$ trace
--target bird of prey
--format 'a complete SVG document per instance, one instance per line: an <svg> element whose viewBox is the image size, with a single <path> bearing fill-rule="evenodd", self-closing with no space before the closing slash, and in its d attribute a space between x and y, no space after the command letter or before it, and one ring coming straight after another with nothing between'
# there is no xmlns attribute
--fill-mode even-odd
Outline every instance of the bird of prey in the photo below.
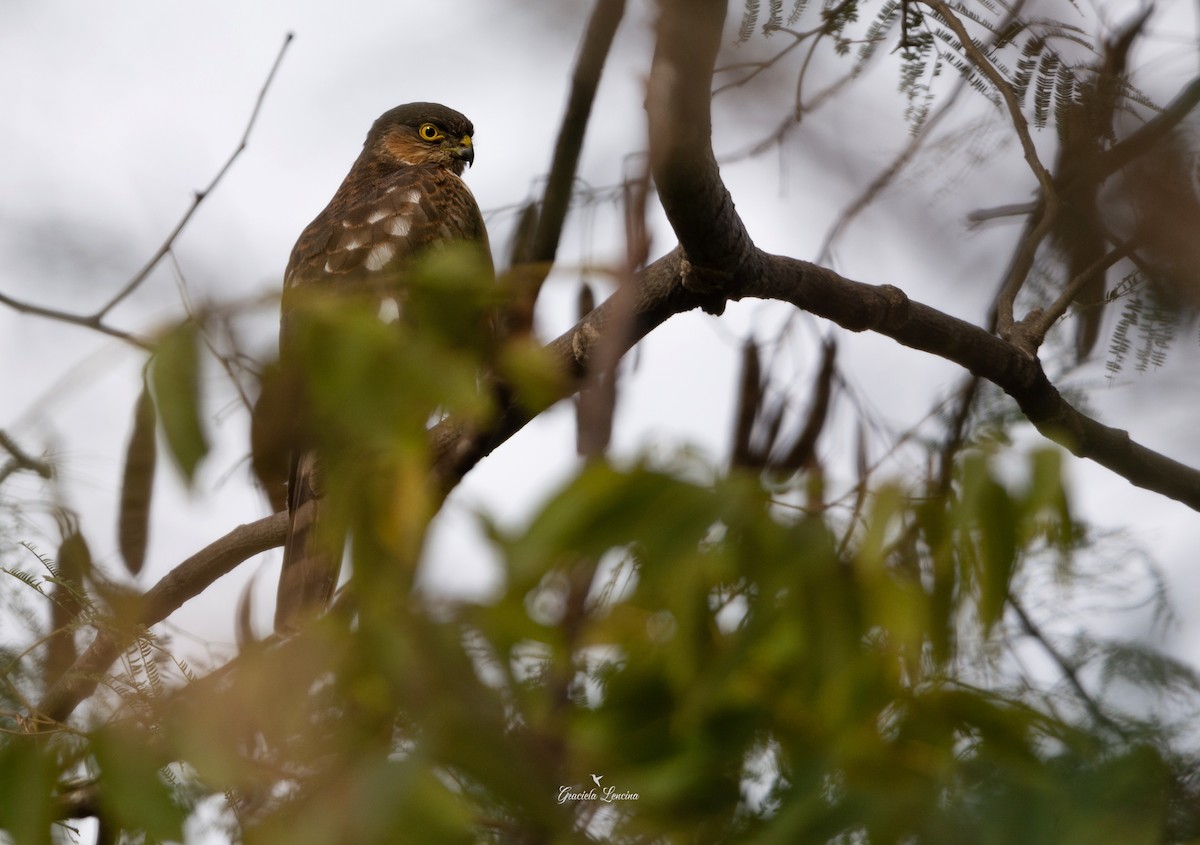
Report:
<svg viewBox="0 0 1200 845"><path fill-rule="evenodd" d="M362 151L327 206L303 231L293 249L284 275L284 303L281 327L281 359L288 356L289 298L305 291L369 291L383 301L403 302L404 276L415 258L440 245L457 241L476 242L486 255L487 237L480 209L460 175L474 160L473 124L459 112L439 104L420 102L395 107L378 118L367 135ZM294 630L305 617L325 608L336 586L341 563L341 548L315 533L321 510L322 486L319 457L309 448L299 447L291 455L287 497L290 520L278 590L275 625L279 631Z"/></svg>

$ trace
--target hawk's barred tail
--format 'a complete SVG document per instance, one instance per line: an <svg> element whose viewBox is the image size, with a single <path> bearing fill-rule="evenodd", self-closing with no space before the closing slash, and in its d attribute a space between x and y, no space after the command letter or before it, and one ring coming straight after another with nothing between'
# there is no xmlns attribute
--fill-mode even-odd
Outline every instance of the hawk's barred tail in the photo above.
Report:
<svg viewBox="0 0 1200 845"><path fill-rule="evenodd" d="M280 633L299 629L304 618L318 614L328 605L336 586L341 564L341 543L333 542L331 526L321 524L321 487L319 462L314 452L308 451L297 456L288 489L290 525L284 548L284 560L278 588L275 622L275 630Z"/></svg>

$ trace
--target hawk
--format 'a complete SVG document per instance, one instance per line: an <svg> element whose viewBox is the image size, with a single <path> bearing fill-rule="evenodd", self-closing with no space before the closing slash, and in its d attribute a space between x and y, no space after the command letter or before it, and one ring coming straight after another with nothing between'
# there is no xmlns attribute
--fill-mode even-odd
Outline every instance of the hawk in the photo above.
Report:
<svg viewBox="0 0 1200 845"><path fill-rule="evenodd" d="M487 237L481 211L461 176L474 159L473 124L459 112L439 104L420 102L398 106L379 117L368 132L362 151L325 209L304 229L292 251L284 276L284 303L281 327L281 359L287 357L289 312L288 298L302 291L369 291L383 301L401 302L405 273L415 258L441 244L457 241L477 242L487 256ZM311 449L298 448L291 454L287 499L290 521L278 591L275 625L280 632L296 628L304 616L324 608L333 594L341 564L341 551L327 541L319 542L314 530L320 515L322 490L319 459Z"/></svg>

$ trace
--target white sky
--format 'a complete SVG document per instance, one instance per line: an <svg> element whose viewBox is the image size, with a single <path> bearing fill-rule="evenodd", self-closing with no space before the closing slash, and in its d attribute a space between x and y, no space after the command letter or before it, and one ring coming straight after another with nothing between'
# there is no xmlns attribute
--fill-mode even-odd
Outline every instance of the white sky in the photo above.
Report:
<svg viewBox="0 0 1200 845"><path fill-rule="evenodd" d="M577 42L590 3L517 4L488 0L460 0L452 5L412 2L285 2L193 3L6 0L0 7L0 272L0 291L38 304L84 312L109 298L153 252L235 146L285 32L296 32L246 150L176 244L176 256L193 298L204 303L274 291L296 235L330 198L376 115L401 102L434 99L465 112L476 124L477 160L467 179L485 212L529 198L548 167ZM123 455L142 357L97 333L0 310L0 426L35 453L50 449L63 471L67 504L78 509L95 557L119 572L113 528ZM974 208L1025 201L1031 188L1010 135L957 138L912 171L839 242L836 268L853 279L898 285L915 298L976 322L981 319L1016 230L1007 225L966 233L963 215ZM892 66L877 66L858 85L793 131L783 150L725 167L726 180L758 246L805 259L814 256L833 217L907 140ZM770 339L789 311L749 301L732 306L721 320L697 314L674 318L647 342L624 386L614 448L621 456L691 444L713 457L727 449L738 345L749 331ZM516 521L574 467L573 422L562 406L520 434L472 472L439 527L429 553L432 586L480 594L497 575L471 531L473 507ZM211 425L217 442L192 496L183 491L165 460L160 466L145 586L234 525L268 513L245 470L247 416L231 404ZM1102 359L1071 375L1071 384L1097 385L1089 400L1100 418L1178 460L1200 466L1200 441L1195 436L1197 343L1184 336L1163 370L1105 382ZM1200 584L1194 551L1200 536L1194 511L1134 488L1096 465L1069 461L1077 508L1100 527L1124 527L1165 566L1184 614ZM649 3L632 1L604 78L579 175L591 185L614 185L628 171L627 155L645 147L641 89L651 55ZM915 422L957 382L958 369L879 337L837 331L843 368L879 415L899 431ZM248 576L257 576L255 623L268 630L279 554L246 564L172 617L178 627L206 641L232 644L233 608ZM762 136L786 110L795 76L777 75L769 104L734 91L717 99L718 154L733 153ZM1194 71L1176 37L1194 30L1190 3L1164 4L1155 54L1136 57L1146 89L1164 98ZM622 251L616 208L573 215L560 252L567 263L614 260ZM140 332L164 325L180 314L174 272L165 262L135 296L112 314L112 323ZM578 273L568 268L552 280L538 320L547 339L568 327ZM809 341L830 327L807 318L786 359L803 408L814 357ZM833 467L847 466L852 430L833 427L821 445ZM1200 617L1170 633L1172 650L1188 656L1200 641ZM275 346L276 319L269 314L253 326L252 346L265 352ZM512 215L491 216L493 246L503 256ZM663 218L652 219L656 256L675 243ZM40 490L32 478L7 482L10 497ZM1130 636L1145 634L1149 622L1137 616L1121 622ZM816 63L816 81L845 66ZM783 45L759 41L732 58ZM212 395L233 398L214 372ZM49 553L54 538L30 536Z"/></svg>

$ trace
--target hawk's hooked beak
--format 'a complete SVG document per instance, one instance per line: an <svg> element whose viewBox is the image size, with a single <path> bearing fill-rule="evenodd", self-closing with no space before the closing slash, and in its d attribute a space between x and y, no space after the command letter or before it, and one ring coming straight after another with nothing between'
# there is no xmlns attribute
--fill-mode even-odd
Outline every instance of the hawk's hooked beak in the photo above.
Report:
<svg viewBox="0 0 1200 845"><path fill-rule="evenodd" d="M460 141L460 145L454 150L454 155L458 158L466 162L468 166L473 165L474 155L474 151L472 139L470 135L463 135Z"/></svg>

